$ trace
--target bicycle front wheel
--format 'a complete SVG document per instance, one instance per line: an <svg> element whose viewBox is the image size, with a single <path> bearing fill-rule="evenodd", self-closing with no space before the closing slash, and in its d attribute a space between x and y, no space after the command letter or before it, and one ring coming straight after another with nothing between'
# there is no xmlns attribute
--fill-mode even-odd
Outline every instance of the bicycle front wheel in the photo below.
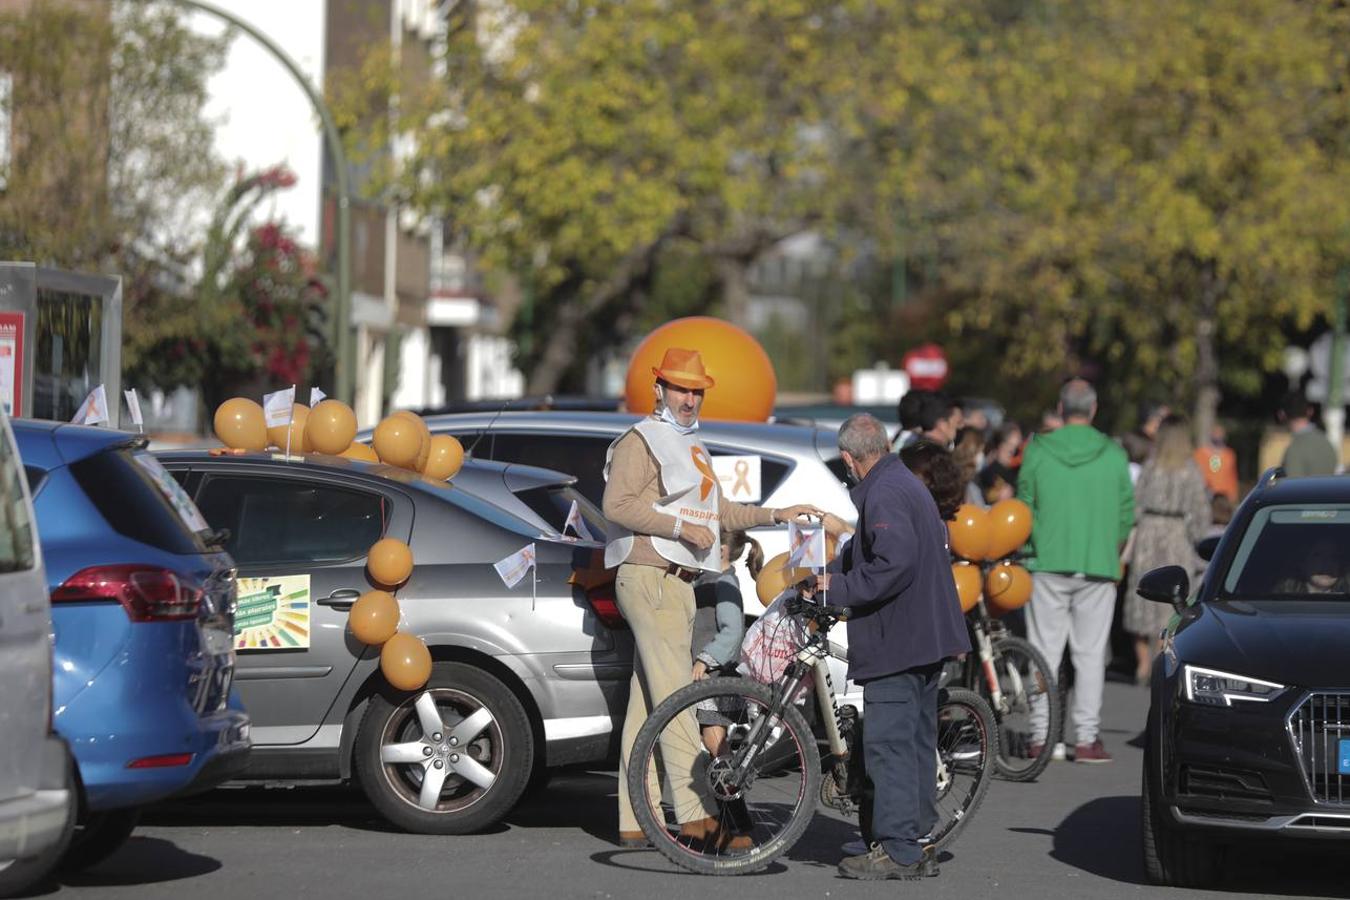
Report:
<svg viewBox="0 0 1350 900"><path fill-rule="evenodd" d="M1034 781L1044 770L1052 758L1049 749L1053 742L1049 735L1058 735L1062 724L1063 703L1048 663L1040 652L1026 640L1012 635L1005 635L992 641L993 665L1000 685L1001 701L993 704L986 681L980 682L984 689L980 692L990 704L998 723L999 751L996 761L997 772L1004 779L1021 782ZM1039 714L1044 719L1042 736L1037 742L1034 718ZM1042 745L1041 752L1034 757L1030 749L1035 742Z"/></svg>
<svg viewBox="0 0 1350 900"><path fill-rule="evenodd" d="M820 785L820 755L810 729L797 706L776 704L774 688L739 678L715 678L694 683L672 694L651 713L635 739L627 772L629 792L640 827L660 852L683 869L702 874L736 875L759 871L792 848L810 823ZM710 831L698 821L716 820Z"/></svg>
<svg viewBox="0 0 1350 900"><path fill-rule="evenodd" d="M939 849L949 846L966 826L984 797L995 769L998 746L995 718L987 702L974 692L958 688L943 689L939 699L937 743L937 823L930 835L930 842Z"/></svg>

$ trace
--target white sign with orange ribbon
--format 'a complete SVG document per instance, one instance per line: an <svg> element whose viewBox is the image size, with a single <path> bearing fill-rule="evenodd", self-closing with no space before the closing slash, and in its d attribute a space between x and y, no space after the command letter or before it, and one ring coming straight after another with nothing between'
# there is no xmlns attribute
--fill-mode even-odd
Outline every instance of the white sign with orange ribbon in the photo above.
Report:
<svg viewBox="0 0 1350 900"><path fill-rule="evenodd" d="M761 457L757 455L743 456L713 456L711 465L717 474L723 496L734 501L744 503L754 503L762 501L761 474Z"/></svg>

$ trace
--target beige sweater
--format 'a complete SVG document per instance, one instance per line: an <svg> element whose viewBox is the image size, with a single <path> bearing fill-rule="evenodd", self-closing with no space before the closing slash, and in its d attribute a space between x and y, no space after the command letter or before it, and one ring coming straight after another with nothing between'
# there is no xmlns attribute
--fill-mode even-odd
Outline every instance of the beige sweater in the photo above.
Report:
<svg viewBox="0 0 1350 900"><path fill-rule="evenodd" d="M662 495L658 465L640 434L630 430L615 446L610 471L603 498L603 511L607 519L634 533L634 544L624 563L664 567L670 563L654 549L649 535L674 538L676 517L656 511L653 505ZM773 511L767 508L737 503L723 498L719 492L719 512L722 531L740 531L757 526L774 524Z"/></svg>

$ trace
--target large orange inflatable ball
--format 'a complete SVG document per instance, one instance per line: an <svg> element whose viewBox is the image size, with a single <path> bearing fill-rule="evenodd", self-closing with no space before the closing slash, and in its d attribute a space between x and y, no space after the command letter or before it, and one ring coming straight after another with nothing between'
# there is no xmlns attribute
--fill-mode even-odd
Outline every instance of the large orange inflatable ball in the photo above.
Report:
<svg viewBox="0 0 1350 900"><path fill-rule="evenodd" d="M213 420L214 430L218 439L228 447L241 450L260 451L268 447L268 433L262 406L247 398L237 397L225 401L217 408Z"/></svg>
<svg viewBox="0 0 1350 900"><path fill-rule="evenodd" d="M367 568L376 583L386 586L396 586L402 584L410 577L413 567L413 557L409 546L402 541L392 538L384 538L372 545L368 553Z"/></svg>
<svg viewBox="0 0 1350 900"><path fill-rule="evenodd" d="M338 455L345 458L364 461L374 463L380 463L378 455L370 445L354 441L348 448Z"/></svg>
<svg viewBox="0 0 1350 900"><path fill-rule="evenodd" d="M389 640L397 631L400 613L398 602L392 594L381 590L375 590L364 593L355 603L349 613L348 625L352 635L363 643L370 645L380 645Z"/></svg>
<svg viewBox="0 0 1350 900"><path fill-rule="evenodd" d="M424 641L419 637L403 632L398 632L384 642L380 656L380 666L386 680L394 688L404 691L418 690L426 684L431 674L432 658Z"/></svg>
<svg viewBox="0 0 1350 900"><path fill-rule="evenodd" d="M451 435L436 435L431 438L429 444L430 448L427 461L422 470L424 476L435 481L444 481L454 477L461 469L464 459L464 450L459 440Z"/></svg>
<svg viewBox="0 0 1350 900"><path fill-rule="evenodd" d="M982 588L982 579L979 567L970 563L962 562L952 563L952 572L963 613L968 612L975 607L979 599Z"/></svg>
<svg viewBox="0 0 1350 900"><path fill-rule="evenodd" d="M340 400L326 399L315 406L310 412L306 427L307 444L315 452L331 455L339 455L350 446L355 437L357 429L357 421L353 410Z"/></svg>
<svg viewBox="0 0 1350 900"><path fill-rule="evenodd" d="M756 581L756 591L758 599L765 607L769 606L776 597L789 587L813 575L810 569L798 567L785 568L789 553L785 552L777 555L765 562Z"/></svg>
<svg viewBox="0 0 1350 900"><path fill-rule="evenodd" d="M655 377L652 370L659 367L667 349L678 348L698 351L708 376L716 383L706 391L701 418L765 422L772 413L776 397L776 378L772 362L761 346L750 334L730 323L711 317L691 317L674 320L654 330L638 346L630 360L626 378L625 400L628 411L640 414L652 413L655 402L653 388Z"/></svg>
<svg viewBox="0 0 1350 900"><path fill-rule="evenodd" d="M373 446L382 461L390 465L404 468L413 469L421 452L423 435L419 427L406 416L390 415L377 425L373 435Z"/></svg>
<svg viewBox="0 0 1350 900"><path fill-rule="evenodd" d="M949 542L952 552L965 560L977 561L984 559L989 545L989 532L987 512L974 504L964 504L958 508L954 520L948 522Z"/></svg>
<svg viewBox="0 0 1350 900"><path fill-rule="evenodd" d="M1023 566L1010 563L1002 563L992 568L985 579L985 592L986 604L991 614L998 616L1019 609L1030 600L1032 592L1032 577Z"/></svg>
<svg viewBox="0 0 1350 900"><path fill-rule="evenodd" d="M991 561L1001 559L1018 551L1026 542L1032 532L1032 516L1030 508L1022 501L1015 499L1006 499L993 505L987 512L989 544L986 550L986 559Z"/></svg>
<svg viewBox="0 0 1350 900"><path fill-rule="evenodd" d="M267 428L267 433L270 444L280 450L285 451L289 448L291 453L301 453L304 448L304 433L306 424L310 411L307 406L300 404L293 404L291 424L284 426L275 426Z"/></svg>

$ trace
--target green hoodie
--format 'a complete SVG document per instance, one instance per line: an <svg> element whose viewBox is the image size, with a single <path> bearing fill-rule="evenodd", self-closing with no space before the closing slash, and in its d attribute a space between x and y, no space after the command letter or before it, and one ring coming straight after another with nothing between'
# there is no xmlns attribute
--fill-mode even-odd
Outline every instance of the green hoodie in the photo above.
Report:
<svg viewBox="0 0 1350 900"><path fill-rule="evenodd" d="M1033 525L1028 566L1033 571L1086 575L1116 580L1121 576L1120 551L1134 523L1134 497L1125 450L1090 425L1070 424L1050 433L1036 436L1027 446L1018 476L1018 495L1032 509Z"/></svg>

